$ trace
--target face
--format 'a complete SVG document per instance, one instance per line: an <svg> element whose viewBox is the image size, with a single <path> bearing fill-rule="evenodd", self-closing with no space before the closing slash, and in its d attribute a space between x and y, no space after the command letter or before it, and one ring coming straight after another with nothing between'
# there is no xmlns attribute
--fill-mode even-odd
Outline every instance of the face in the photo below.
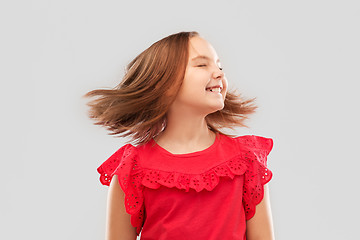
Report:
<svg viewBox="0 0 360 240"><path fill-rule="evenodd" d="M191 37L189 45L189 56L188 63L182 85L176 98L175 104L178 108L192 110L197 113L206 114L212 113L217 111L223 109L227 88L227 81L222 70L220 61L214 48L204 39L200 37Z"/></svg>

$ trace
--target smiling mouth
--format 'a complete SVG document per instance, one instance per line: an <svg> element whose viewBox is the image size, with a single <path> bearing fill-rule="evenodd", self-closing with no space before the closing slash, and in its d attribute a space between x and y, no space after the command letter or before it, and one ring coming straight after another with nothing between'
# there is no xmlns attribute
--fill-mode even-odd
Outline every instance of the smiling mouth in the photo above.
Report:
<svg viewBox="0 0 360 240"><path fill-rule="evenodd" d="M222 88L218 86L214 86L216 87L211 87L204 89L207 91L219 93L221 93Z"/></svg>

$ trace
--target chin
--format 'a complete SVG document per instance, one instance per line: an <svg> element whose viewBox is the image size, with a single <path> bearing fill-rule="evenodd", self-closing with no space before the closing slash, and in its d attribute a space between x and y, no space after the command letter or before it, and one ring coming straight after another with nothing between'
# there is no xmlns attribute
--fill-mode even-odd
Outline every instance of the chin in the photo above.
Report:
<svg viewBox="0 0 360 240"><path fill-rule="evenodd" d="M224 104L220 104L217 106L213 106L211 109L211 111L209 111L209 114L214 113L214 112L222 110L224 108Z"/></svg>

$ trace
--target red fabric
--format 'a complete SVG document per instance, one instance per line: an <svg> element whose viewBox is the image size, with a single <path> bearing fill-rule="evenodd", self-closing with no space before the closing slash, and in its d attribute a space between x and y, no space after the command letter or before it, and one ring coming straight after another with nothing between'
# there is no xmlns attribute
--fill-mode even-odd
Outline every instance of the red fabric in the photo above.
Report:
<svg viewBox="0 0 360 240"><path fill-rule="evenodd" d="M185 154L173 154L162 148L153 140L142 146L124 145L109 158L97 169L100 174L100 180L102 184L109 185L113 175L118 175L120 185L125 193L125 204L126 210L131 216L131 223L137 230L137 234L141 233L141 240L158 239L196 239L200 240L223 239L246 240L246 223L255 213L256 205L260 203L263 198L263 186L272 179L272 173L267 167L267 157L273 146L273 139L251 135L240 136L233 138L218 133L215 142L208 148L201 151Z"/></svg>

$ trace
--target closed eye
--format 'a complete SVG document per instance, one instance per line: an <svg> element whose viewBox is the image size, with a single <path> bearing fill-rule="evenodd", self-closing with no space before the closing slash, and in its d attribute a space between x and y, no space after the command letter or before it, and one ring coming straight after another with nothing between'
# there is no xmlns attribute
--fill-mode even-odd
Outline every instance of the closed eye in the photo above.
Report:
<svg viewBox="0 0 360 240"><path fill-rule="evenodd" d="M206 67L208 65L204 64L200 64L202 65L197 65L197 67ZM222 71L224 69L221 67L218 68Z"/></svg>

